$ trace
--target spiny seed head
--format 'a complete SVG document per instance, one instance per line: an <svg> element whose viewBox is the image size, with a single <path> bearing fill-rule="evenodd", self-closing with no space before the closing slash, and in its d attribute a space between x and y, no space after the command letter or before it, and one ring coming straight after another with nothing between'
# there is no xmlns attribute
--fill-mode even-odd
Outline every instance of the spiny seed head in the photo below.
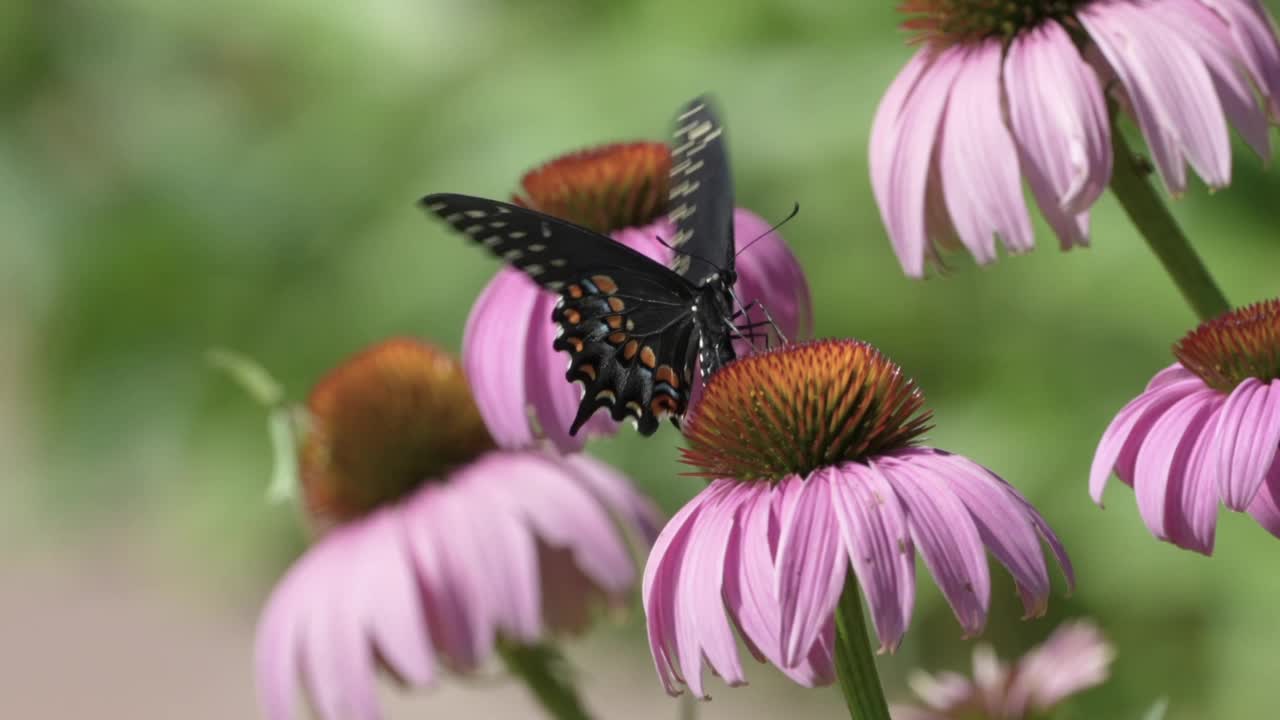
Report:
<svg viewBox="0 0 1280 720"><path fill-rule="evenodd" d="M1173 346L1173 352L1181 364L1204 380L1207 385L1228 394L1247 378L1254 378L1266 382L1280 378L1280 298L1240 308L1203 323Z"/></svg>
<svg viewBox="0 0 1280 720"><path fill-rule="evenodd" d="M522 179L523 195L518 194L512 199L515 203L583 226L604 234L625 228L647 225L661 217L667 200L671 160L669 148L663 143L635 142L611 144L563 155L528 173Z"/></svg>
<svg viewBox="0 0 1280 720"><path fill-rule="evenodd" d="M899 11L909 16L903 23L904 28L913 32L913 41L943 46L995 37L1010 39L1020 31L1032 28L1048 19L1064 19L1085 0L901 0Z"/></svg>
<svg viewBox="0 0 1280 720"><path fill-rule="evenodd" d="M683 450L683 461L697 468L699 477L776 480L793 474L804 476L819 468L849 461L855 461L910 445L927 430L931 413L923 408L924 396L897 365L869 344L854 340L825 340L784 346L732 362L711 377L701 398L683 425L689 447Z"/></svg>
<svg viewBox="0 0 1280 720"><path fill-rule="evenodd" d="M428 481L441 479L452 467L468 462L495 446L480 416L459 362L451 355L416 340L397 338L370 347L330 372L315 387L307 403L311 421L300 450L301 479L308 511L317 519L334 522L352 519L400 498Z"/></svg>

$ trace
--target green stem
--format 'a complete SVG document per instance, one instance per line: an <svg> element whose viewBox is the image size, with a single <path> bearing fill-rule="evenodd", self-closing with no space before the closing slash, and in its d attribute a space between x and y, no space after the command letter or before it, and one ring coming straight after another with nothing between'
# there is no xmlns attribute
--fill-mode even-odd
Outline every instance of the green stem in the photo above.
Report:
<svg viewBox="0 0 1280 720"><path fill-rule="evenodd" d="M1230 310L1231 306L1148 179L1150 168L1148 163L1134 153L1118 129L1112 128L1114 164L1110 187L1127 214L1159 259L1189 304L1202 321L1214 318Z"/></svg>
<svg viewBox="0 0 1280 720"><path fill-rule="evenodd" d="M537 644L521 644L506 640L499 640L498 650L509 671L525 683L550 717L560 720L590 720L591 716L585 708L570 677L566 661L555 646L548 642Z"/></svg>
<svg viewBox="0 0 1280 720"><path fill-rule="evenodd" d="M889 720L890 716L875 664L862 608L861 595L856 578L850 570L836 610L836 673L852 720Z"/></svg>

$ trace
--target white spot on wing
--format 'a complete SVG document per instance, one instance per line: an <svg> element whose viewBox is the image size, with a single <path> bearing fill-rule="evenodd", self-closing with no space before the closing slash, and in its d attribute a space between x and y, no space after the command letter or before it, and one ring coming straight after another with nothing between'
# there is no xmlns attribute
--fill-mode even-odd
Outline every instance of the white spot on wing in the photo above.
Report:
<svg viewBox="0 0 1280 720"><path fill-rule="evenodd" d="M541 252L545 250L547 246L541 243L533 243L527 246L530 252ZM513 233L510 235L515 239L515 234ZM524 237L524 233L520 233L520 237Z"/></svg>
<svg viewBox="0 0 1280 720"><path fill-rule="evenodd" d="M474 218L482 218L486 217L487 213L481 210L468 210L463 212L467 217Z"/></svg>

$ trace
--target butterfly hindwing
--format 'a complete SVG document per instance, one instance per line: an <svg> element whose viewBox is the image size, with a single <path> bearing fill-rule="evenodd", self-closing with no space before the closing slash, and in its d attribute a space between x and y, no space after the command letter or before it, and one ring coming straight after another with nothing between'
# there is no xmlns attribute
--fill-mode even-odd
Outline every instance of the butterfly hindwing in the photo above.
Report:
<svg viewBox="0 0 1280 720"><path fill-rule="evenodd" d="M671 187L669 193L668 216L677 228L671 244L679 250L673 269L698 285L713 273L734 269L733 208L734 194L724 141L724 126L707 96L700 96L686 104L676 116L672 145Z"/></svg>
<svg viewBox="0 0 1280 720"><path fill-rule="evenodd" d="M696 290L688 280L665 266L597 232L529 209L493 200L457 194L433 194L421 199L422 206L562 298L550 318L561 328L554 346L571 354L566 379L581 382L585 392L569 432L574 435L599 407L608 407L614 420L634 417L642 434L653 434L663 416L682 414L687 406L690 375L687 359L694 334L692 307Z"/></svg>
<svg viewBox="0 0 1280 720"><path fill-rule="evenodd" d="M568 351L571 358L566 378L583 384L584 395L569 432L575 433L599 407L608 407L615 422L629 416L635 418L641 434L652 435L663 417L683 414L686 408L691 379L687 361L694 328L690 310L627 296L610 279L596 276L569 284L551 316L562 332L555 342L556 349Z"/></svg>

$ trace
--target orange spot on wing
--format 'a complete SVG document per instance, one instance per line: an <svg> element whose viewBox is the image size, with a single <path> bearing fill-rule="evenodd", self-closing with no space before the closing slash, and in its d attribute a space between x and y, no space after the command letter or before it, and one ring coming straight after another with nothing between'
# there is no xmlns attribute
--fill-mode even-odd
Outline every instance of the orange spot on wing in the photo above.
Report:
<svg viewBox="0 0 1280 720"><path fill-rule="evenodd" d="M625 342L629 336L624 332L615 332L608 335L607 340L610 344L619 345Z"/></svg>
<svg viewBox="0 0 1280 720"><path fill-rule="evenodd" d="M584 292L581 286L577 284L571 284L566 289L566 291L572 299L579 299L583 297Z"/></svg>
<svg viewBox="0 0 1280 720"><path fill-rule="evenodd" d="M565 338L565 342L569 344L573 349L574 352L583 352L584 344L581 338L569 336Z"/></svg>
<svg viewBox="0 0 1280 720"><path fill-rule="evenodd" d="M577 310L571 309L566 309L563 314L566 321L573 325L578 325L581 321L581 315Z"/></svg>
<svg viewBox="0 0 1280 720"><path fill-rule="evenodd" d="M617 291L617 285L609 276L603 275L595 275L590 278L592 283L598 288L600 292L607 295L612 294Z"/></svg>
<svg viewBox="0 0 1280 720"><path fill-rule="evenodd" d="M665 414L678 414L678 404L675 399L667 395L659 394L654 397L650 403L650 407L651 411L654 415L661 416Z"/></svg>
<svg viewBox="0 0 1280 720"><path fill-rule="evenodd" d="M634 339L630 339L623 348L623 355L624 359L629 361L635 357L639 349L639 342Z"/></svg>
<svg viewBox="0 0 1280 720"><path fill-rule="evenodd" d="M611 329L620 329L623 325L623 318L619 315L612 315L605 318L606 322Z"/></svg>
<svg viewBox="0 0 1280 720"><path fill-rule="evenodd" d="M640 352L640 359L642 364L651 369L655 368L656 362L656 356L652 348L646 345Z"/></svg>
<svg viewBox="0 0 1280 720"><path fill-rule="evenodd" d="M578 371L592 381L596 380L597 376L597 372L593 364L582 364L578 369Z"/></svg>
<svg viewBox="0 0 1280 720"><path fill-rule="evenodd" d="M610 308L613 312L620 312L625 308L625 303L620 298L614 297L609 297L607 301Z"/></svg>
<svg viewBox="0 0 1280 720"><path fill-rule="evenodd" d="M675 389L679 389L679 379L673 369L668 365L662 365L655 373L655 379L659 382L665 382Z"/></svg>

